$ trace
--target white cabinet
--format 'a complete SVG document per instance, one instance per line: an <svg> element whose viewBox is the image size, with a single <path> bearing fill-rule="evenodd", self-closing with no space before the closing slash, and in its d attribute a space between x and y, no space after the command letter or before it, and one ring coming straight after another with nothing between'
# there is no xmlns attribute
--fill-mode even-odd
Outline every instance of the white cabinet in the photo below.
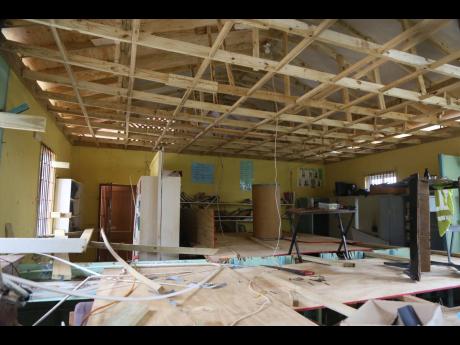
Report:
<svg viewBox="0 0 460 345"><path fill-rule="evenodd" d="M160 240L161 246L172 247L179 247L180 243L180 200L181 180L180 176L162 176L162 194L161 198L162 202L161 211L161 233ZM161 254L161 260L173 260L178 259L178 254Z"/></svg>
<svg viewBox="0 0 460 345"><path fill-rule="evenodd" d="M163 175L160 183L160 177L156 176L142 176L137 185L137 192L134 224L133 239L133 244L165 246L168 247L179 247L180 211L180 176L167 176ZM178 254L172 254L148 253L133 251L133 260L173 260L178 259Z"/></svg>
<svg viewBox="0 0 460 345"><path fill-rule="evenodd" d="M382 243L383 242L387 244L405 246L404 213L404 203L403 196L391 195L370 195L366 196L352 196L336 197L331 199L345 205L354 205L357 210L353 226L360 230L357 232L351 229L349 239L361 241L366 241L362 238L366 237L369 243L372 237L376 237L376 243ZM338 236L338 231L335 219L331 217L330 222L331 236ZM349 219L344 217L343 221L346 225Z"/></svg>
<svg viewBox="0 0 460 345"><path fill-rule="evenodd" d="M82 184L72 179L64 178L57 178L56 181L55 188L53 212L52 216L53 218L53 230L63 230L66 232L76 230L80 230L80 201L82 193Z"/></svg>

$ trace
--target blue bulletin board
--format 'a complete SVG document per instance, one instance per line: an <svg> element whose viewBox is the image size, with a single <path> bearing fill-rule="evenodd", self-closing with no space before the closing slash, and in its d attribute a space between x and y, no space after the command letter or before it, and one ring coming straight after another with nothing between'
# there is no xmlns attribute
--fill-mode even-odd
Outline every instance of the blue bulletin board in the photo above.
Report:
<svg viewBox="0 0 460 345"><path fill-rule="evenodd" d="M214 182L214 165L201 163L192 162L192 183L201 184L213 184Z"/></svg>

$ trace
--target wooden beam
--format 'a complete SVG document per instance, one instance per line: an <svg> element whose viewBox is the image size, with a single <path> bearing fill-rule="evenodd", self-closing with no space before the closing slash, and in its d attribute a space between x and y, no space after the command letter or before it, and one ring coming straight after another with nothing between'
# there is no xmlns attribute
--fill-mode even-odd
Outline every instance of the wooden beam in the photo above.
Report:
<svg viewBox="0 0 460 345"><path fill-rule="evenodd" d="M177 106L172 115L173 119L182 108L192 92L196 86L199 80L202 76L211 62L213 57L217 52L219 48L223 42L225 38L230 31L233 25L232 21L226 22L215 41L210 49L208 56L204 59L197 72L193 80L190 88L188 88ZM153 147L153 151L157 148L163 137L169 127L169 120L162 134L157 140Z"/></svg>
<svg viewBox="0 0 460 345"><path fill-rule="evenodd" d="M46 128L46 118L41 116L26 115L13 113L0 112L0 128L20 130L38 132L45 132Z"/></svg>
<svg viewBox="0 0 460 345"><path fill-rule="evenodd" d="M460 67L452 65L447 65L432 69L428 66L434 61L418 55L400 51L395 49L383 50L381 45L364 40L359 38L344 34L331 30L325 30L318 38L319 41L340 47L380 57L384 57L396 62L418 68L426 68L430 71L452 77L460 78ZM243 20L249 25L253 24L258 26L262 25L266 27L283 31L305 37L315 26L297 20L275 19L259 19L255 20ZM433 21L434 25L437 22ZM448 23L450 20L446 20Z"/></svg>
<svg viewBox="0 0 460 345"><path fill-rule="evenodd" d="M128 83L127 100L126 111L125 115L126 119L125 124L125 143L127 142L129 134L129 126L131 111L132 97L132 93L134 85L134 80L135 80L134 76L136 63L137 51L137 42L139 35L140 28L141 22L139 19L133 19L132 22L131 47L130 56L129 79Z"/></svg>
<svg viewBox="0 0 460 345"><path fill-rule="evenodd" d="M85 251L90 237L94 229L86 229L80 238L4 238L0 239L0 253L11 254L23 254L46 253L81 253Z"/></svg>
<svg viewBox="0 0 460 345"><path fill-rule="evenodd" d="M219 249L209 248L187 247L167 247L159 246L139 245L119 243L111 243L112 247L117 250L128 251L132 251L134 250L143 252L154 253L180 254L195 255L214 255ZM90 241L89 246L91 247L100 249L104 249L106 248L103 242Z"/></svg>
<svg viewBox="0 0 460 345"><path fill-rule="evenodd" d="M67 54L64 46L60 38L56 28L52 25L51 30L54 39L58 47L62 57L64 61L64 65L68 74L69 78L71 81L72 87L79 102L82 111L85 115L85 119L87 123L90 132L94 139L95 138L93 129L92 129L90 121L87 115L86 109L84 105L79 91L76 85L77 83L70 66L68 62ZM51 22L55 22L52 19ZM96 142L97 144L97 139Z"/></svg>
<svg viewBox="0 0 460 345"><path fill-rule="evenodd" d="M324 83L328 82L340 86L377 94L384 85L358 80L346 77L334 82L329 82L337 75L287 64L277 71L277 73ZM54 23L44 20L30 19L30 21L45 25L111 39L126 42L129 34L122 30L102 24L86 21L58 20ZM210 52L210 48L204 46L147 34L142 34L138 43L143 46L202 58L206 58ZM217 50L213 60L268 71L273 70L279 64L275 61L221 50ZM368 53L394 60L398 56L402 60L421 67L426 67L432 60L421 57L407 57L407 53L394 51L390 49L379 55L368 48L369 43L364 46ZM393 88L384 92L385 95L419 102L420 93L398 88ZM446 109L460 110L460 105L448 104L444 98L434 96L420 102L428 104L436 105ZM452 65L445 65L434 70L437 74L449 68L448 76L456 75L460 76L460 68ZM352 46L358 46L363 43L357 38L337 33L342 38L348 38L346 44L350 44L348 41L353 41ZM304 37L309 35L317 27L306 24L309 28L306 33L305 29L301 32ZM380 45L375 45L376 50L382 49ZM432 24L438 24L434 20Z"/></svg>
<svg viewBox="0 0 460 345"><path fill-rule="evenodd" d="M309 37L304 39L286 55L284 57L279 63L277 63L273 70L267 73L250 89L246 95L242 97L233 104L228 111L222 114L216 119L214 123L208 126L193 139L190 143L183 147L182 147L180 152L182 151L192 144L203 135L213 127L239 107L239 105L247 100L248 96L254 92L261 87L277 73L287 65L307 47L312 43L317 35L335 22L335 20L324 20L318 27L318 29L311 33Z"/></svg>

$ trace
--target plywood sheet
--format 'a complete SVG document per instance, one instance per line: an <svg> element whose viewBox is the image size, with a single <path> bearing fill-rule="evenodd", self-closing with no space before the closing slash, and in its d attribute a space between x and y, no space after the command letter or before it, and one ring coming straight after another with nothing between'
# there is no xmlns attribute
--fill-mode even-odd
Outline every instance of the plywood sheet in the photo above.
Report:
<svg viewBox="0 0 460 345"><path fill-rule="evenodd" d="M265 267L258 267L242 268L237 271L250 279L259 287L270 291L285 303L289 303L288 291L279 288L270 280L271 276L280 277L311 291L322 298L315 300L300 299L298 309L315 309L323 306L325 301L332 299L339 302L351 304L377 298L389 298L399 296L460 287L460 273L453 268L438 266L432 266L431 272L422 273L421 281L415 282L403 273L403 269L387 266L383 264L385 260L379 259L364 259L362 260L353 260L355 267L328 266L309 262L293 265L286 265L285 267L301 268L315 272L315 276L307 277L301 277ZM446 262L448 258L444 256L432 255L431 260ZM325 279L321 282L317 281L319 276ZM456 263L460 263L460 259L455 259Z"/></svg>
<svg viewBox="0 0 460 345"><path fill-rule="evenodd" d="M211 289L202 289L188 298L181 296L168 300L148 302L150 312L138 325L230 325L239 318L259 310L264 300L255 286L253 292L249 287L249 280L228 268L224 268L221 272L212 279L212 283L225 285L219 288ZM276 299L270 298L270 303L265 305L259 312L240 321L236 325L291 325L306 326L315 324ZM183 266L181 267L170 267L142 269L142 273L147 274L165 272L169 275L181 276L183 279L182 284L199 281L217 268L212 266ZM101 312L90 317L88 325L101 325L106 323L107 319L112 319L118 313L122 314L127 307L129 302L121 302L110 307ZM115 295L122 296L128 292L130 288L126 283L105 281L100 283L98 295ZM142 296L148 293L143 285L139 285L130 296ZM93 310L110 302L98 300L94 303ZM118 274L120 270L105 270L105 274ZM160 274L156 281L164 280L165 276ZM181 272L194 272L191 274L181 274ZM121 285L125 287L116 288Z"/></svg>

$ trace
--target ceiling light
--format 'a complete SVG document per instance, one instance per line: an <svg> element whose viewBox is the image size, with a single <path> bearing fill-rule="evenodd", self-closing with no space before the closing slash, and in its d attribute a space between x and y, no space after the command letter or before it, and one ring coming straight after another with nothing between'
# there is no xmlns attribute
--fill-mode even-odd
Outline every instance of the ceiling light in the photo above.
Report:
<svg viewBox="0 0 460 345"><path fill-rule="evenodd" d="M330 153L335 154L339 154L342 152L338 151L332 151Z"/></svg>
<svg viewBox="0 0 460 345"><path fill-rule="evenodd" d="M402 133L403 134L395 135L394 138L399 138L397 139L402 138L408 137L413 135L412 134Z"/></svg>
<svg viewBox="0 0 460 345"><path fill-rule="evenodd" d="M350 149L358 149L361 147L357 146L350 146L346 148Z"/></svg>
<svg viewBox="0 0 460 345"><path fill-rule="evenodd" d="M377 141L372 141L371 144L379 144L383 142L384 141L375 140Z"/></svg>
<svg viewBox="0 0 460 345"><path fill-rule="evenodd" d="M443 126L439 125L434 125L421 129L423 131L432 131L437 130L443 128Z"/></svg>
<svg viewBox="0 0 460 345"><path fill-rule="evenodd" d="M355 140L356 143L362 143L366 141L367 140L362 139L360 140Z"/></svg>

